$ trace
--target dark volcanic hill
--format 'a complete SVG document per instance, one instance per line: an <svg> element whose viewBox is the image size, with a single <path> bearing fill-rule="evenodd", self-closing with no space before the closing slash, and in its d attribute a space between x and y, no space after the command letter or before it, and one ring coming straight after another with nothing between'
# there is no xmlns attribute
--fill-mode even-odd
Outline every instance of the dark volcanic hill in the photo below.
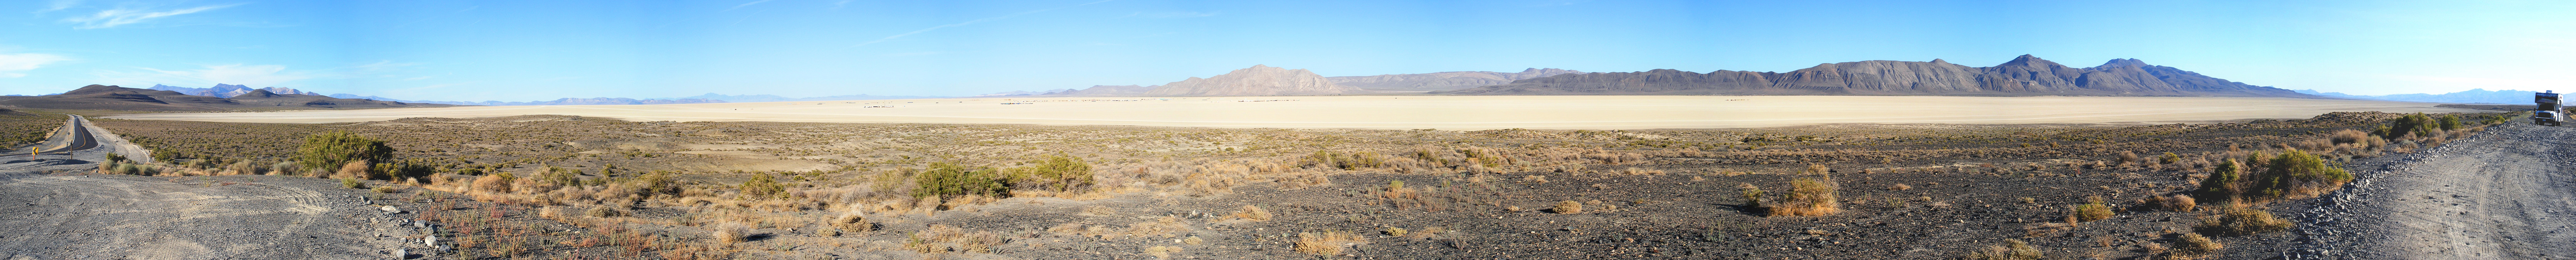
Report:
<svg viewBox="0 0 2576 260"><path fill-rule="evenodd" d="M11 97L0 99L0 106L46 109L163 111L213 111L237 109L306 109L416 107L451 106L440 104L424 104L356 99L345 99L296 94L278 94L262 90L251 90L232 99L184 94L176 91L127 88L116 86L90 85L61 94L41 96Z"/></svg>
<svg viewBox="0 0 2576 260"><path fill-rule="evenodd" d="M1354 87L1374 91L1430 91L1451 90L1484 86L1506 84L1519 80L1544 77L1570 73L1584 73L1579 71L1548 68L1528 68L1521 72L1513 73L1482 71L1464 71L1409 74L1393 74L1369 76L1349 76L1329 77L1325 78L1335 84Z"/></svg>
<svg viewBox="0 0 2576 260"><path fill-rule="evenodd" d="M1565 74L1517 81L1505 84L1433 93L1473 95L1611 95L1634 94L1659 95L1734 94L1759 95L1988 95L2011 96L2066 95L2099 96L2238 96L2324 98L2281 89L2250 85L2206 76L2170 67L2149 65L2135 59L2116 59L2092 68L2074 68L2024 54L2011 61L1991 67L1968 67L1939 60L1916 62L1879 60L1823 64L1785 73L1720 70L1707 73L1662 69L1639 72Z"/></svg>

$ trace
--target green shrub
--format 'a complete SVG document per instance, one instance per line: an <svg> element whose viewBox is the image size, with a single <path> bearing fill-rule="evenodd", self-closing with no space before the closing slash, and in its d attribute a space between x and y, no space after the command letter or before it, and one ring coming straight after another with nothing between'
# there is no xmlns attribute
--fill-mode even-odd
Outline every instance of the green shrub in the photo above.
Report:
<svg viewBox="0 0 2576 260"><path fill-rule="evenodd" d="M2074 213L2080 221L2099 221L2110 217L2114 214L2100 196L2089 197L2089 203L2079 205L2074 208Z"/></svg>
<svg viewBox="0 0 2576 260"><path fill-rule="evenodd" d="M2392 120L2386 128L2382 129L2380 135L2386 137L2401 137L2408 134L2412 134L2418 137L2429 137L2433 135L2433 132L2441 127L2440 123L2428 115L2421 113L2415 113Z"/></svg>
<svg viewBox="0 0 2576 260"><path fill-rule="evenodd" d="M2353 178L2352 174L2342 168L2329 165L2320 157L2296 150L2282 152L2279 157L2271 160L2266 170L2253 179L2257 182L2254 187L2260 188L2256 192L2264 200L2309 197L2337 189Z"/></svg>
<svg viewBox="0 0 2576 260"><path fill-rule="evenodd" d="M756 175L749 180L740 185L739 188L746 197L755 198L783 198L787 195L785 192L785 185L774 181L770 174L765 173Z"/></svg>
<svg viewBox="0 0 2576 260"><path fill-rule="evenodd" d="M638 188L638 192L645 195L652 195L656 194L669 195L675 195L680 193L681 189L677 182L673 177L671 173L663 171L655 171L644 175L635 177L631 180L634 186Z"/></svg>
<svg viewBox="0 0 2576 260"><path fill-rule="evenodd" d="M1739 195L1743 201L1743 207L1749 209L1759 209L1764 207L1762 200L1765 194L1765 191L1749 183L1740 186L1741 191Z"/></svg>
<svg viewBox="0 0 2576 260"><path fill-rule="evenodd" d="M1303 163L1319 167L1347 170L1353 170L1382 167L1384 163L1376 153L1366 151L1351 153L1338 153L1330 151L1319 150L1302 159Z"/></svg>
<svg viewBox="0 0 2576 260"><path fill-rule="evenodd" d="M2229 159L2217 165L2208 178L2202 180L2200 187L2194 192L2201 198L2197 199L2201 201L2221 202L2233 200L2244 193L2243 183L2246 166L2234 159Z"/></svg>
<svg viewBox="0 0 2576 260"><path fill-rule="evenodd" d="M1094 183L1094 170L1092 166L1076 157L1060 155L1054 155L1034 162L1029 166L1005 169L1003 175L1007 176L1013 188L1024 187L1032 187L1060 192L1070 191L1089 186Z"/></svg>
<svg viewBox="0 0 2576 260"><path fill-rule="evenodd" d="M2445 115L2438 119L2439 128L2446 131L2457 130L2465 128L2461 118L2457 115Z"/></svg>
<svg viewBox="0 0 2576 260"><path fill-rule="evenodd" d="M340 179L342 184L344 188L357 189L361 189L366 188L364 183L356 179Z"/></svg>
<svg viewBox="0 0 2576 260"><path fill-rule="evenodd" d="M395 151L382 141L369 138L343 131L334 131L308 136L298 150L296 158L305 168L329 170L325 167L338 167L352 161L387 162Z"/></svg>
<svg viewBox="0 0 2576 260"><path fill-rule="evenodd" d="M965 166L943 162L935 162L914 178L918 187L912 192L914 197L933 197L946 198L967 195L989 195L994 196L1007 195L1008 189L1003 183L1003 178L989 170L971 169Z"/></svg>

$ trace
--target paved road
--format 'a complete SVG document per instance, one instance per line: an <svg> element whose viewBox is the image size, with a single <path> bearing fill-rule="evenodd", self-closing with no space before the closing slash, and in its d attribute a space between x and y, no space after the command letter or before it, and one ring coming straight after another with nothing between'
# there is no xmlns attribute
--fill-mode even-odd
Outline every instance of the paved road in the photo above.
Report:
<svg viewBox="0 0 2576 260"><path fill-rule="evenodd" d="M44 155L71 155L78 152L100 147L99 142L93 135L84 117L77 115L71 115L64 126L56 130L56 134L44 142L30 147L41 147ZM1 157L0 159L23 159L28 156L23 148Z"/></svg>

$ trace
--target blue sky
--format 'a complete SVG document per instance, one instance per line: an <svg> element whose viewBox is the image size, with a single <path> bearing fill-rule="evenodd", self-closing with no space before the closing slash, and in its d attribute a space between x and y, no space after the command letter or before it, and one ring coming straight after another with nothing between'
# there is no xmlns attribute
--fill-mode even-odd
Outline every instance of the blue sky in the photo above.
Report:
<svg viewBox="0 0 2576 260"><path fill-rule="evenodd" d="M0 94L49 94L88 84L207 87L218 82L421 100L549 100L562 97L678 97L704 93L785 95L957 95L1109 85L1149 85L1212 75L1257 64L1312 70L1327 76L1560 68L1596 72L1640 71L1649 69L1787 71L1823 63L1867 60L1946 61L1986 67L2025 53L2084 68L2115 58L2134 58L2257 85L2366 94L2449 92L2474 88L2576 91L2576 1L1228 1L1085 0L961 1L739 0L723 1L164 1L24 0L0 5Z"/></svg>

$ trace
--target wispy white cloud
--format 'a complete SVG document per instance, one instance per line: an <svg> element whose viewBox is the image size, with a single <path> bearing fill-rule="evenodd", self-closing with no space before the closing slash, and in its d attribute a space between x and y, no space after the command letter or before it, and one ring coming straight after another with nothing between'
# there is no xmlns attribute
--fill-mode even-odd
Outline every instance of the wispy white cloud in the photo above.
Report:
<svg viewBox="0 0 2576 260"><path fill-rule="evenodd" d="M973 20L957 23L941 25L908 32L889 36L874 40L864 42L851 46L858 47L889 41L908 36L946 28L968 25L985 22L1010 18L1017 16L1044 12L1061 9L1114 1L1116 0L1102 0L1070 6L1036 10L1000 16Z"/></svg>
<svg viewBox="0 0 2576 260"><path fill-rule="evenodd" d="M766 2L772 1L774 0L756 0L758 1L753 1L737 5L733 7L723 10L725 11L729 11L749 6Z"/></svg>
<svg viewBox="0 0 2576 260"><path fill-rule="evenodd" d="M239 4L231 4L227 5L217 5L158 11L152 11L144 9L120 8L101 11L92 15L67 18L62 21L77 23L76 29L86 29L109 28L129 24L133 24L171 16L195 13L241 5Z"/></svg>
<svg viewBox="0 0 2576 260"><path fill-rule="evenodd" d="M186 70L168 70L138 67L141 71L100 71L93 73L102 82L118 84L165 84L189 86L220 84L233 84L260 87L292 86L290 82L317 77L316 73L308 71L290 70L280 65L251 65L232 64L228 65L207 65L200 69Z"/></svg>
<svg viewBox="0 0 2576 260"><path fill-rule="evenodd" d="M36 13L42 13L62 10L77 6L84 1L80 0L52 0L49 4L47 9L40 10Z"/></svg>
<svg viewBox="0 0 2576 260"><path fill-rule="evenodd" d="M1218 15L1220 13L1214 12L1193 12L1186 11L1182 12L1165 12L1150 14L1142 14L1142 16L1152 18L1184 18L1207 17Z"/></svg>
<svg viewBox="0 0 2576 260"><path fill-rule="evenodd" d="M35 53L20 53L16 54L0 54L0 78L15 78L28 76L21 72L35 69L51 63L71 60L70 58L58 55Z"/></svg>
<svg viewBox="0 0 2576 260"><path fill-rule="evenodd" d="M395 69L405 67L420 65L422 63L404 62L396 62L389 60L381 60L378 62L351 67L363 71L379 71Z"/></svg>

